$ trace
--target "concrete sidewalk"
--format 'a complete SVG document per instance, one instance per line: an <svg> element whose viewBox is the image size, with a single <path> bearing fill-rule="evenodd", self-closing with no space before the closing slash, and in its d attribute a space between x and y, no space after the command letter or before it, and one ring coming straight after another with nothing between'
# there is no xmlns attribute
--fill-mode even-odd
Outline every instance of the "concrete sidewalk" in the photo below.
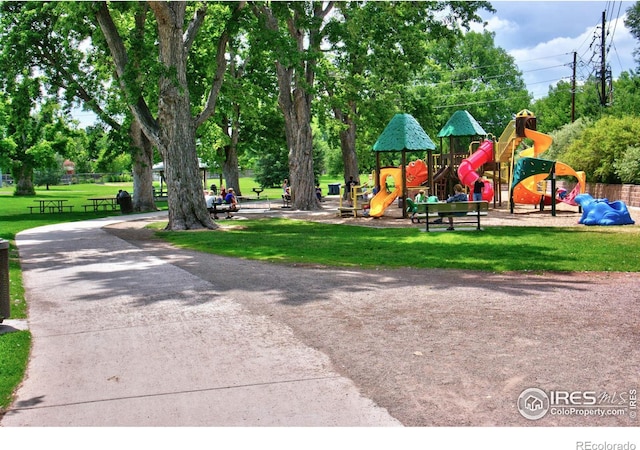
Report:
<svg viewBox="0 0 640 450"><path fill-rule="evenodd" d="M33 335L33 347L26 380L18 391L16 400L0 423L7 426L401 426L398 421L359 393L352 381L337 374L324 354L302 344L287 327L268 318L250 313L226 293L216 292L212 284L144 252L145 251L103 231L103 226L117 222L166 215L166 212L46 226L22 232L16 238L20 253L29 311L29 327Z"/></svg>

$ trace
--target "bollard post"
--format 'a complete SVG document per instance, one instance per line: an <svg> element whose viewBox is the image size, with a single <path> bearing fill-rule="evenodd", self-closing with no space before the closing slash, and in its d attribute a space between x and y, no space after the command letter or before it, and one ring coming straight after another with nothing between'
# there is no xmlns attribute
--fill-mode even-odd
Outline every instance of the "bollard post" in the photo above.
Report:
<svg viewBox="0 0 640 450"><path fill-rule="evenodd" d="M10 303L9 280L9 242L3 239L0 239L0 324L5 319L10 318Z"/></svg>

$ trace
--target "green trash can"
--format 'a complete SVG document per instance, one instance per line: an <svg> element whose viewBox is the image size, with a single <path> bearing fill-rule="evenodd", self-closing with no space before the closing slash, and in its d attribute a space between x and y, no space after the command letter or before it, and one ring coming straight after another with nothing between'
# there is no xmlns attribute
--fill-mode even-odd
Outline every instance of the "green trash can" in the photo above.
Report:
<svg viewBox="0 0 640 450"><path fill-rule="evenodd" d="M331 183L333 184L328 184L328 195L340 195L340 190L341 184L339 183Z"/></svg>
<svg viewBox="0 0 640 450"><path fill-rule="evenodd" d="M130 195L127 191L123 191L118 195L117 202L120 206L121 214L129 214L133 212L133 208L132 199Z"/></svg>

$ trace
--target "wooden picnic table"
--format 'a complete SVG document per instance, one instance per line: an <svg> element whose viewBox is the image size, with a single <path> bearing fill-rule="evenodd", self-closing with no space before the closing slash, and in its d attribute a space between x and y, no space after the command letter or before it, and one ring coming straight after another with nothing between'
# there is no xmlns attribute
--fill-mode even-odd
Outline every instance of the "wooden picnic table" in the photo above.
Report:
<svg viewBox="0 0 640 450"><path fill-rule="evenodd" d="M98 211L101 209L104 211L110 210L109 209L114 211L118 209L117 197L99 197L95 198L86 199L92 203L84 206L86 212L90 207L94 211Z"/></svg>
<svg viewBox="0 0 640 450"><path fill-rule="evenodd" d="M50 213L57 212L62 213L66 208L70 213L74 207L70 205L65 205L63 204L69 200L65 199L37 199L33 201L39 204L36 206L29 206L28 208L32 214L36 209L40 214L48 212Z"/></svg>

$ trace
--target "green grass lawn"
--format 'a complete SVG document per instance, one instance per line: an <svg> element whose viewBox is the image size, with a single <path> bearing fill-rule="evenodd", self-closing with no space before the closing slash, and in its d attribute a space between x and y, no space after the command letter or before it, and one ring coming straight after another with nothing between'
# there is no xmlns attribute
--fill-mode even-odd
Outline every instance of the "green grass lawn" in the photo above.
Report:
<svg viewBox="0 0 640 450"><path fill-rule="evenodd" d="M31 334L27 331L16 332L0 335L0 412L10 404L12 399L12 394L16 386L22 381L27 364L31 340Z"/></svg>
<svg viewBox="0 0 640 450"><path fill-rule="evenodd" d="M180 247L229 256L287 264L317 264L338 267L377 268L447 268L496 272L515 271L609 271L640 272L640 227L619 226L609 227L487 227L481 232L449 233L425 233L415 227L399 228L376 228L325 224L283 219L262 219L222 224L221 231L191 233L161 231L165 224L158 224L158 235Z"/></svg>

